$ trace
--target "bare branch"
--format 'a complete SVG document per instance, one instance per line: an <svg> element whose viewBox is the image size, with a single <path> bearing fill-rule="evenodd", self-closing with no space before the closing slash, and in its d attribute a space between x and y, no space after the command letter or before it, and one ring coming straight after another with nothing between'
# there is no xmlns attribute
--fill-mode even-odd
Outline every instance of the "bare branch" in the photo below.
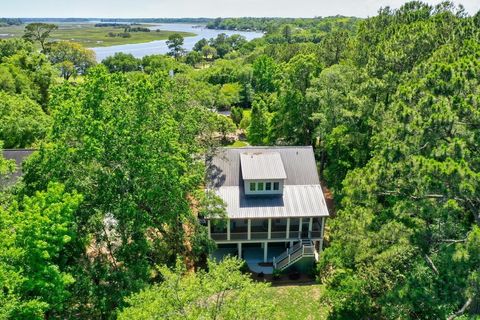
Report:
<svg viewBox="0 0 480 320"><path fill-rule="evenodd" d="M469 298L460 310L459 310L448 317L447 320L452 320L464 314L469 307L472 303L473 302L473 298Z"/></svg>
<svg viewBox="0 0 480 320"><path fill-rule="evenodd" d="M438 269L436 267L433 262L428 255L425 255L425 258L427 262L435 273L438 275L439 273Z"/></svg>

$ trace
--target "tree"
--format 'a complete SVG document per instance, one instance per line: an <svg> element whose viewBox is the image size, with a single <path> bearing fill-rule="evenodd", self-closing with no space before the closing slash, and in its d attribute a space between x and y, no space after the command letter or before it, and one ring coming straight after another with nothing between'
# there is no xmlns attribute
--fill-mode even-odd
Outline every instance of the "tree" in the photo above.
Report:
<svg viewBox="0 0 480 320"><path fill-rule="evenodd" d="M200 270L195 273L186 273L179 262L173 271L165 267L159 268L164 281L126 299L129 306L119 314L119 319L150 319L162 315L168 315L168 319L267 319L275 307L266 298L266 284L255 282L247 275L241 274L240 269L244 262L239 259L228 258L217 264L209 260L208 271Z"/></svg>
<svg viewBox="0 0 480 320"><path fill-rule="evenodd" d="M218 129L218 132L221 134L222 142L225 143L228 141L228 134L232 134L236 131L236 127L231 118L220 114L219 113L218 118L216 121Z"/></svg>
<svg viewBox="0 0 480 320"><path fill-rule="evenodd" d="M195 66L201 62L202 62L203 58L202 54L198 52L194 51L192 51L188 53L185 59L185 62L190 65L193 66Z"/></svg>
<svg viewBox="0 0 480 320"><path fill-rule="evenodd" d="M218 97L217 104L220 109L228 109L232 106L239 103L240 101L240 93L242 89L239 83L228 83L223 85L222 85L219 91Z"/></svg>
<svg viewBox="0 0 480 320"><path fill-rule="evenodd" d="M49 60L60 69L62 77L64 77L67 81L72 75L74 76L78 74L85 74L88 69L89 68L96 64L95 53L91 50L83 47L78 43L66 41L61 41L53 43L49 46L48 55Z"/></svg>
<svg viewBox="0 0 480 320"><path fill-rule="evenodd" d="M253 71L252 72L253 86L256 91L263 92L272 92L276 89L275 82L277 75L278 71L278 67L275 62L272 58L265 55L262 55L255 60L252 67Z"/></svg>
<svg viewBox="0 0 480 320"><path fill-rule="evenodd" d="M201 51L203 56L205 60L210 61L214 60L217 56L217 51L214 47L207 45L203 47Z"/></svg>
<svg viewBox="0 0 480 320"><path fill-rule="evenodd" d="M33 42L38 41L40 45L43 53L45 51L45 43L48 39L54 30L58 29L58 26L54 24L38 23L30 23L25 28L25 32L23 38L28 41Z"/></svg>
<svg viewBox="0 0 480 320"><path fill-rule="evenodd" d="M72 298L64 309L65 314L72 312L88 318L106 317L123 304L124 295L140 290L150 283L157 264L173 264L177 255L184 255L194 263L200 256L191 257L190 248L207 252L210 248L206 231L194 217L191 204L195 199L204 176L204 160L200 157L193 159L191 154L204 154L211 144L203 143L203 138L212 136L217 131L214 113L191 103L184 88L165 74L146 75L110 74L101 66L90 70L83 82L72 85L66 82L55 90L51 105L53 111L53 129L49 137L50 143L42 144L38 153L33 155L24 167L25 194L44 189L50 180L62 182L70 192L75 189L85 197L75 214L77 239L71 246L70 268L75 277ZM187 234L182 225L190 226Z"/></svg>
<svg viewBox="0 0 480 320"><path fill-rule="evenodd" d="M44 113L42 109L38 104L27 97L23 96L10 95L0 91L0 140L3 140L5 148L23 148L30 147L35 143L44 139L50 127L50 117Z"/></svg>
<svg viewBox="0 0 480 320"><path fill-rule="evenodd" d="M0 265L0 283L3 289L0 293L0 316L4 319L44 319L47 315L55 317L62 308L69 295L68 287L73 283L73 276L68 273L66 263L70 254L66 246L75 238L73 215L82 200L81 196L76 193L66 193L62 185L51 183L45 191L38 192L33 196L9 203L7 209L0 206Z"/></svg>
<svg viewBox="0 0 480 320"><path fill-rule="evenodd" d="M204 38L202 38L202 39L195 43L194 47L193 48L194 51L201 52L204 46L208 45L208 41Z"/></svg>
<svg viewBox="0 0 480 320"><path fill-rule="evenodd" d="M255 145L264 145L267 139L268 133L268 119L266 113L266 104L263 100L257 99L252 106L251 121L248 130L247 137L250 144Z"/></svg>
<svg viewBox="0 0 480 320"><path fill-rule="evenodd" d="M141 60L136 58L131 54L126 54L121 52L117 52L112 56L105 58L102 62L108 69L111 72L126 72L139 71L141 67Z"/></svg>
<svg viewBox="0 0 480 320"><path fill-rule="evenodd" d="M11 57L19 52L23 51L29 53L33 53L34 49L33 45L29 42L22 39L16 38L12 38L14 39L4 39L0 40L0 62L5 58Z"/></svg>
<svg viewBox="0 0 480 320"><path fill-rule="evenodd" d="M179 34L175 33L175 34L170 35L167 41L166 42L167 45L170 50L169 55L170 55L176 58L177 60L183 55L184 51L183 47L182 47L184 43L184 38Z"/></svg>
<svg viewBox="0 0 480 320"><path fill-rule="evenodd" d="M231 117L233 122L238 126L242 120L243 116L243 108L239 107L233 107L231 110Z"/></svg>
<svg viewBox="0 0 480 320"><path fill-rule="evenodd" d="M287 24L288 25L283 26L282 31L282 35L284 39L285 42L290 43L292 42L292 26Z"/></svg>

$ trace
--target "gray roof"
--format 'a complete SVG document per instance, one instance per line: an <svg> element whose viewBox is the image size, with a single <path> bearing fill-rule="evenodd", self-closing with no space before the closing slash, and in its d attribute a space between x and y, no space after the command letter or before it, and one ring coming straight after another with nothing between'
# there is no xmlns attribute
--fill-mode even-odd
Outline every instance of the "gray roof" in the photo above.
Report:
<svg viewBox="0 0 480 320"><path fill-rule="evenodd" d="M244 183L241 175L240 154L251 152L274 152L279 153L281 158L286 175L285 185L320 185L318 174L312 147L255 147L233 148L220 148L217 153L207 165L209 166L208 179L208 184L209 188L216 188L224 186L238 186Z"/></svg>
<svg viewBox="0 0 480 320"><path fill-rule="evenodd" d="M267 197L247 196L246 197L241 187L236 187L232 186L219 188L216 194L221 197L227 205L227 214L230 219L263 218L314 217L328 217L329 215L323 194L322 189L320 185L288 185L284 187L283 196L271 196Z"/></svg>
<svg viewBox="0 0 480 320"><path fill-rule="evenodd" d="M280 154L277 152L251 151L249 152L241 153L240 157L242 176L243 180L275 179L282 180L287 178Z"/></svg>
<svg viewBox="0 0 480 320"><path fill-rule="evenodd" d="M14 160L16 164L16 169L14 173L9 175L5 178L0 178L0 186L8 186L13 184L21 177L22 173L21 169L23 161L36 150L30 149L4 149L2 152L4 158L8 160Z"/></svg>
<svg viewBox="0 0 480 320"><path fill-rule="evenodd" d="M244 148L221 148L211 161L207 162L208 168L207 186L223 199L227 206L227 213L230 218L261 218L329 216L328 211L320 183L312 147L246 147ZM283 195L273 196L246 196L243 190L244 186L242 174L243 164L240 155L249 153L273 153L278 154L282 163L286 176Z"/></svg>

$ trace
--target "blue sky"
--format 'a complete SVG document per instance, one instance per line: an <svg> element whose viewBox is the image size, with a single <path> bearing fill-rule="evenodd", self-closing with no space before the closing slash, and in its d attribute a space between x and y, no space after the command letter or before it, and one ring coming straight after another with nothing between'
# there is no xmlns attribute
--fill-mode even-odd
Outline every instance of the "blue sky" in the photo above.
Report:
<svg viewBox="0 0 480 320"><path fill-rule="evenodd" d="M396 8L402 5L405 1L399 0L0 0L0 17L217 17L254 16L277 16L300 17L327 16L339 14L343 15L365 17L374 15L381 6L389 6ZM480 0L462 0L454 3L462 3L470 15L480 11ZM426 2L433 4L441 2L431 0Z"/></svg>

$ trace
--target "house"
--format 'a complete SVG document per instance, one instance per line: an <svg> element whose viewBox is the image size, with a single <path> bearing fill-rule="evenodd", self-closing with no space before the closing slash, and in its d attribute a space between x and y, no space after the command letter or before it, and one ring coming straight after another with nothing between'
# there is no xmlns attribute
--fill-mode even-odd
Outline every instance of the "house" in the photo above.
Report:
<svg viewBox="0 0 480 320"><path fill-rule="evenodd" d="M318 174L312 147L248 147L244 148L222 148L208 163L207 189L215 192L226 204L227 218L211 218L207 220L209 237L215 241L218 247L216 255L235 254L245 259L252 270L266 273L275 269L283 270L295 265L312 264L318 257L323 247L323 237L326 219L329 215ZM261 266L271 267L266 269Z"/></svg>

